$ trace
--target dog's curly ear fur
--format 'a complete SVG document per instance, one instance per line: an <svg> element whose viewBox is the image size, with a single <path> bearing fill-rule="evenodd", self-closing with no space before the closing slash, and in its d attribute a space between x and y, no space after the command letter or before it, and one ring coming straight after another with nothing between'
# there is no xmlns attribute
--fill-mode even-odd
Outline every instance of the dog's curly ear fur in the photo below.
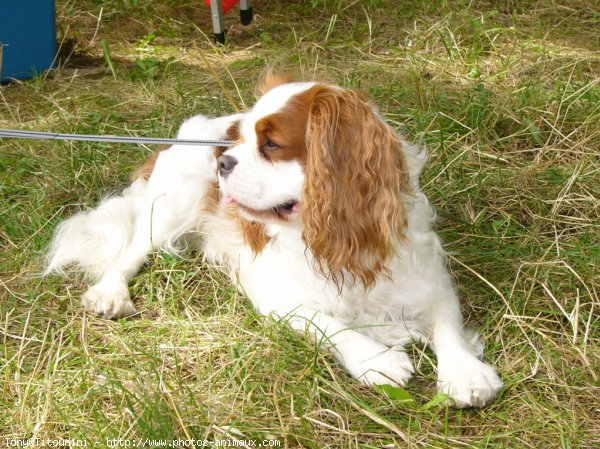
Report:
<svg viewBox="0 0 600 449"><path fill-rule="evenodd" d="M305 182L302 201L301 216L304 226L303 239L312 252L318 270L333 280L340 289L345 278L360 282L367 288L373 287L376 277L390 275L385 261L394 253L406 230L406 220L402 194L410 192L407 167L399 137L377 114L358 92L320 85L312 88L312 104L309 115L306 139L308 151Z"/></svg>

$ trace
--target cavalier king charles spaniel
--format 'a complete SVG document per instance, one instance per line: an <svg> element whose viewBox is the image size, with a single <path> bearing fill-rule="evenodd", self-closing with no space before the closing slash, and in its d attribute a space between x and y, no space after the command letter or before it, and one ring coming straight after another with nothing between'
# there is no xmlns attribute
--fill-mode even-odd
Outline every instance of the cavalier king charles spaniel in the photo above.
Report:
<svg viewBox="0 0 600 449"><path fill-rule="evenodd" d="M263 95L249 112L215 119L197 115L182 123L178 139L226 139L236 141L230 148L175 145L154 155L133 174L132 183L121 195L105 200L96 209L76 214L59 225L51 248L47 273L75 264L96 281L81 298L85 310L113 320L136 312L127 287L153 249L177 252L177 240L185 235L198 234L205 260L225 268L231 279L262 314L274 314L296 330L308 330L325 343L351 375L366 385L388 384L405 386L415 370L404 346L416 340L428 341L437 356L438 391L448 394L458 407L482 407L496 396L503 384L493 368L481 361L482 347L476 335L465 331L458 299L439 238L432 228L435 213L419 187L419 175L426 157L405 141L382 119L374 105L356 91L318 82L293 82L273 77L266 81Z"/></svg>

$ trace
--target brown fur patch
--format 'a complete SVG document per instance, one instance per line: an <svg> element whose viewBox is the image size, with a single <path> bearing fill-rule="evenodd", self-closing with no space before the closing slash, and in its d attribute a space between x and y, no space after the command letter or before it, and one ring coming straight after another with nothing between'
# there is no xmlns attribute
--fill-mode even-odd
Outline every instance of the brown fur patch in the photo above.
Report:
<svg viewBox="0 0 600 449"><path fill-rule="evenodd" d="M332 279L341 288L345 276L359 281L367 288L373 287L376 277L390 275L385 263L394 252L396 243L404 238L407 223L401 194L411 192L408 182L408 171L400 140L394 131L376 115L372 106L358 93L325 85L311 87L312 99L306 136L308 148L305 172L306 176L302 199L301 216L304 226L303 239L314 255L317 269Z"/></svg>
<svg viewBox="0 0 600 449"><path fill-rule="evenodd" d="M247 220L241 216L239 206L235 204L226 204L220 201L220 193L218 185L215 181L210 186L202 200L203 207L203 211L212 215L220 215L228 220L235 222L246 244L249 245L255 255L260 254L271 240L266 233L266 225L260 223Z"/></svg>
<svg viewBox="0 0 600 449"><path fill-rule="evenodd" d="M254 254L257 255L263 251L266 245L270 242L271 238L266 235L266 226L265 224L247 220L241 216L238 211L237 218L238 226L243 236L245 243L250 246Z"/></svg>
<svg viewBox="0 0 600 449"><path fill-rule="evenodd" d="M204 212L214 215L218 213L218 208L220 195L219 188L217 182L214 182L210 184L208 189L201 201L202 201L203 208Z"/></svg>
<svg viewBox="0 0 600 449"><path fill-rule="evenodd" d="M219 210L227 219L235 222L238 228L241 233L245 243L250 247L254 255L260 254L271 240L271 239L266 233L266 225L262 223L251 221L241 216L239 206L235 204L229 204L219 203L220 208L210 206L205 208L206 211L210 213ZM218 197L218 188L215 183L215 188Z"/></svg>
<svg viewBox="0 0 600 449"><path fill-rule="evenodd" d="M231 124L228 128L223 140L227 140L235 142L240 140L240 121L236 121ZM215 148L215 157L218 158L230 147L220 146Z"/></svg>
<svg viewBox="0 0 600 449"><path fill-rule="evenodd" d="M310 93L302 93L292 97L283 110L259 119L255 125L255 129L257 137L257 146L262 156L274 162L296 160L300 162L302 166L306 166L307 154L306 134L308 118L310 110ZM276 144L276 148L270 148L266 143L269 142Z"/></svg>
<svg viewBox="0 0 600 449"><path fill-rule="evenodd" d="M220 213L225 215L227 219L235 221L243 237L244 241L251 249L255 255L260 254L264 249L266 245L270 242L271 238L266 235L266 227L264 224L250 221L244 218L240 215L239 206L234 204L230 205L219 203L220 199L220 194L217 182L211 184L208 190L202 199L203 209L205 213L216 215Z"/></svg>

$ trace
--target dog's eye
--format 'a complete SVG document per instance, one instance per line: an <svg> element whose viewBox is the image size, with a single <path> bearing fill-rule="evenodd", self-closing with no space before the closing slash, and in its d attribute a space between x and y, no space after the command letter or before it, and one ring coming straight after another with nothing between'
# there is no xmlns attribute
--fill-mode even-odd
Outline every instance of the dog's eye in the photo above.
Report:
<svg viewBox="0 0 600 449"><path fill-rule="evenodd" d="M263 147L265 149L272 150L280 148L278 147L280 146L270 140L268 139L264 142Z"/></svg>

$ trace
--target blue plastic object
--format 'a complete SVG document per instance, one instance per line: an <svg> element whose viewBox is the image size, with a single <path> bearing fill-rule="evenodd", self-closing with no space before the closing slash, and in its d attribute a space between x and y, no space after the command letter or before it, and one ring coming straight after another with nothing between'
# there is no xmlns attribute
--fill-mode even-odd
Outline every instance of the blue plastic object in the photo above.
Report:
<svg viewBox="0 0 600 449"><path fill-rule="evenodd" d="M0 66L0 83L9 82L11 78L28 79L51 68L55 57L56 49L55 0L0 0L0 46L2 44Z"/></svg>

